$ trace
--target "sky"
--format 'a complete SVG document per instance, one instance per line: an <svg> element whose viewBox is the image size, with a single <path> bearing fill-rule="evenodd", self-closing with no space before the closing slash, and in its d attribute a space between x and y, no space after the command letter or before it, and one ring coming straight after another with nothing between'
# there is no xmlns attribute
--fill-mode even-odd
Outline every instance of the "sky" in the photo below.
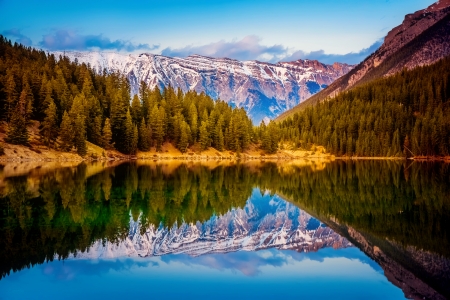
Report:
<svg viewBox="0 0 450 300"><path fill-rule="evenodd" d="M0 33L14 42L47 50L108 51L128 53L150 53L181 57L197 54L215 57L227 57L242 60L256 60L274 62L301 59L316 59L325 63L342 62L353 64L361 61L380 46L388 31L402 22L405 15L427 7L436 1L430 0L324 0L319 1L303 0L261 0L257 1L237 0L166 0L162 1L148 0L79 0L75 1L59 0L0 0Z"/></svg>

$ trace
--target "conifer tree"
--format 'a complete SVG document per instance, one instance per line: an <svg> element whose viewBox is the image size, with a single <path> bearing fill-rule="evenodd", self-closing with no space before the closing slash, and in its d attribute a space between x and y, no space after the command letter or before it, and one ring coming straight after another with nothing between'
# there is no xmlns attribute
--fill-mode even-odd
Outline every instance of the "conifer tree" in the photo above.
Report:
<svg viewBox="0 0 450 300"><path fill-rule="evenodd" d="M73 123L73 128L75 133L74 138L74 145L77 149L77 153L81 156L85 156L87 154L86 135L85 124L85 120L84 116L80 114L76 117L74 122Z"/></svg>
<svg viewBox="0 0 450 300"><path fill-rule="evenodd" d="M146 125L145 120L146 119L142 118L139 129L139 139L138 148L142 151L149 151L150 147L150 142L149 138L150 138L148 130L148 126Z"/></svg>
<svg viewBox="0 0 450 300"><path fill-rule="evenodd" d="M180 138L177 146L183 154L187 149L189 145L189 138L191 134L190 129L188 124L183 120L181 124L181 129Z"/></svg>
<svg viewBox="0 0 450 300"><path fill-rule="evenodd" d="M58 136L58 123L57 108L51 96L49 100L49 104L45 112L45 117L42 123L42 127L39 133L42 135L44 144L48 146L53 146Z"/></svg>
<svg viewBox="0 0 450 300"><path fill-rule="evenodd" d="M24 145L28 145L29 134L27 128L26 120L18 104L16 110L12 114L11 119L8 125L8 129L5 141L12 144Z"/></svg>
<svg viewBox="0 0 450 300"><path fill-rule="evenodd" d="M125 134L124 139L125 141L124 146L124 150L125 154L134 154L133 150L134 136L134 127L131 114L129 108L126 115L125 128Z"/></svg>
<svg viewBox="0 0 450 300"><path fill-rule="evenodd" d="M131 115L134 123L137 124L140 122L141 118L141 106L140 101L138 95L134 95L133 98L131 105Z"/></svg>
<svg viewBox="0 0 450 300"><path fill-rule="evenodd" d="M72 123L69 114L65 111L63 115L62 121L60 127L59 137L60 141L60 147L62 151L66 151L66 152L71 150L73 146L74 134Z"/></svg>
<svg viewBox="0 0 450 300"><path fill-rule="evenodd" d="M136 153L138 147L139 137L138 128L136 124L133 127L133 133L131 147L131 152L132 154Z"/></svg>
<svg viewBox="0 0 450 300"><path fill-rule="evenodd" d="M207 122L203 121L202 120L199 132L199 142L202 150L206 150L210 145L209 140L209 136L207 128Z"/></svg>
<svg viewBox="0 0 450 300"><path fill-rule="evenodd" d="M114 148L112 142L111 144L112 134L110 120L109 118L106 118L105 123L102 130L102 144L101 146L107 150L115 149Z"/></svg>

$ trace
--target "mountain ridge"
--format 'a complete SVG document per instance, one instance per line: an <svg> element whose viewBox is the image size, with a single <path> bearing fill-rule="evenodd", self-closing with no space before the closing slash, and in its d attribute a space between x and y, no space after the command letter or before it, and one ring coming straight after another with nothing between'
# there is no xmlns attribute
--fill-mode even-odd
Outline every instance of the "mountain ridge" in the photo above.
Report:
<svg viewBox="0 0 450 300"><path fill-rule="evenodd" d="M191 55L185 58L171 57L147 53L126 55L112 52L90 52L61 51L52 53L56 56L67 56L70 60L88 64L98 72L119 72L126 75L130 82L132 95L138 93L140 82L144 80L151 88L157 85L161 88L170 85L175 88L180 88L185 92L191 90L205 93L215 99L220 99L238 107L243 107L250 115L253 121L257 124L262 120L275 117L284 111L295 106L332 83L332 82L352 69L352 65L337 63L327 65L314 60L300 60L289 62L279 62L275 64L257 61L240 61L229 58L214 58L198 55Z"/></svg>

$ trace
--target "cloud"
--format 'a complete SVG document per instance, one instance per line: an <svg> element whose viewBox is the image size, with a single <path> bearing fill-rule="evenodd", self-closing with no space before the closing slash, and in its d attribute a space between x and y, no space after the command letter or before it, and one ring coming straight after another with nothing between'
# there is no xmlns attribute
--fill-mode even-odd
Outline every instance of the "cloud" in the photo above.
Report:
<svg viewBox="0 0 450 300"><path fill-rule="evenodd" d="M356 64L360 62L381 46L382 40L377 41L369 47L357 52L353 52L345 54L327 54L324 50L320 50L309 52L299 50L292 53L292 50L282 45L275 45L269 46L261 45L261 39L253 35L249 35L240 40L234 40L230 42L222 40L221 41L199 46L188 46L181 48L167 48L163 49L161 54L167 56L186 57L193 54L197 54L207 56L218 58L226 57L241 60L260 60L274 63L280 61L292 61L300 59L310 59L317 60L323 63L330 64L337 62L352 64Z"/></svg>
<svg viewBox="0 0 450 300"><path fill-rule="evenodd" d="M271 249L258 252L251 252L243 251L224 253L206 254L196 257L192 257L188 255L168 255L160 257L165 263L178 262L188 265L199 265L219 270L231 270L238 271L247 276L257 276L260 272L260 267L269 266L279 267L287 263L287 257L273 249Z"/></svg>
<svg viewBox="0 0 450 300"><path fill-rule="evenodd" d="M42 270L45 275L52 277L58 280L71 280L81 275L100 275L105 274L111 271L115 271L118 272L130 270L134 268L144 268L154 266L154 267L158 266L158 263L150 261L138 261L131 259L100 260L99 260L70 259L62 261L55 261L50 264L43 265Z"/></svg>
<svg viewBox="0 0 450 300"><path fill-rule="evenodd" d="M14 29L4 30L1 34L7 37L14 38L16 38L15 42L19 43L26 46L31 46L32 42L31 39L21 33L21 30L16 28L12 28Z"/></svg>
<svg viewBox="0 0 450 300"><path fill-rule="evenodd" d="M327 54L322 50L315 51L309 52L305 52L301 50L297 51L290 55L285 57L282 61L292 61L300 59L306 59L317 60L323 63L327 64L331 64L337 62L352 64L356 64L364 60L368 56L378 49L382 44L384 40L378 40L369 47L361 50L358 52L353 52L345 54Z"/></svg>
<svg viewBox="0 0 450 300"><path fill-rule="evenodd" d="M49 34L43 36L43 40L39 42L39 46L49 50L112 50L132 52L135 51L150 51L159 48L159 45L139 44L134 44L128 41L118 40L112 40L102 35L82 35L74 31L61 29L60 30L56 30Z"/></svg>
<svg viewBox="0 0 450 300"><path fill-rule="evenodd" d="M285 56L288 49L281 45L264 46L260 44L261 38L251 35L245 37L240 40L235 40L228 42L221 40L221 41L199 46L187 46L183 48L173 49L169 47L162 50L162 55L180 57L184 57L195 54L219 58L224 57L242 60L257 60L274 61Z"/></svg>

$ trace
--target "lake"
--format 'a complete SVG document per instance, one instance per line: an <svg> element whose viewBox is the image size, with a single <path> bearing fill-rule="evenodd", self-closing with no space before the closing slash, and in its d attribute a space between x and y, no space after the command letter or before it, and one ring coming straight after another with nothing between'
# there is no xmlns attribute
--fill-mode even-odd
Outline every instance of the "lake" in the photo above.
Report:
<svg viewBox="0 0 450 300"><path fill-rule="evenodd" d="M270 299L281 298L390 299L450 299L450 165L442 163L399 161L349 161L317 162L305 160L279 163L267 162L172 162L150 161L86 163L21 163L0 165L0 299L83 299L143 297L154 299Z"/></svg>

